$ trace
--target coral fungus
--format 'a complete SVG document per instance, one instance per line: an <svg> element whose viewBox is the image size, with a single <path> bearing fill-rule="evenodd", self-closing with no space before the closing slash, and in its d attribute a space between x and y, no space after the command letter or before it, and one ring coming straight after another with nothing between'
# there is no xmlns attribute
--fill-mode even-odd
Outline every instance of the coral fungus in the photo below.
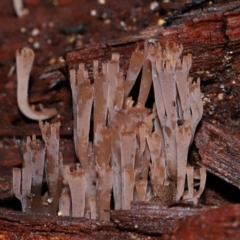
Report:
<svg viewBox="0 0 240 240"><path fill-rule="evenodd" d="M192 62L192 56L189 54L180 59L183 49L181 45L174 44L171 46L167 43L164 50L158 42L153 44L146 42L144 51L137 49L132 53L127 74L124 78L119 65L119 54L113 52L111 60L101 66L103 71L99 71L98 61L94 61L93 67L94 83L91 84L83 64L80 64L78 70L70 69L70 79L73 96L74 125L74 135L76 151L79 161L86 175L86 179L93 179L93 175L89 169L92 164L96 165L99 170L107 167L113 171L113 176L109 176L109 182L112 181L114 204L115 209L129 209L131 201L144 200L155 200L166 204L182 200L196 203L205 186L206 172L205 168L195 169L188 164L188 151L193 140L196 128L202 116L203 108L200 91L200 80L194 81L188 77ZM134 103L131 93L133 87L141 75L140 88ZM153 83L155 103L149 108L145 107L149 97L150 89ZM93 114L93 141L89 141L91 114ZM89 199L94 195L94 191L86 193L86 209L89 209ZM98 161L100 154L104 154L106 163L102 166ZM106 130L99 139L99 132L101 128ZM100 187L99 174L97 174L97 186ZM105 142L99 151L100 140ZM200 185L197 192L194 186ZM109 166L109 157L111 161Z"/></svg>
<svg viewBox="0 0 240 240"><path fill-rule="evenodd" d="M189 54L180 59L183 49L181 45L167 43L164 50L158 42L152 43L145 42L144 50L135 49L131 57L127 76L123 75L119 65L119 54L113 52L111 60L99 66L97 59L93 64L93 84L89 78L88 73L84 68L84 64L80 63L77 70L70 69L70 79L72 91L74 119L74 138L76 154L79 162L73 171L67 166L62 166L61 154L59 154L59 124L51 125L40 123L46 149L41 147L39 151L46 151L45 176L48 186L47 197L54 206L52 211L56 212L59 203L59 214L103 220L110 220L109 209L131 209L131 201L156 201L166 205L181 201L186 201L196 203L204 189L206 178L206 168L196 169L188 163L188 152L194 137L196 128L202 116L203 108L200 91L200 80L194 81L188 77L192 62L192 56ZM13 181L14 193L22 202L23 210L27 210L33 198L28 199L29 194L33 197L34 186L38 186L43 179L43 156L39 160L39 176L35 174L37 166L33 157L36 150L29 138L24 145L24 162L22 170L14 169ZM140 86L137 92L132 90L138 80ZM113 191L114 206L110 205ZM154 96L149 96L153 85ZM20 195L20 185L22 185L22 191ZM34 185L35 177L38 183ZM34 136L32 142L36 141Z"/></svg>

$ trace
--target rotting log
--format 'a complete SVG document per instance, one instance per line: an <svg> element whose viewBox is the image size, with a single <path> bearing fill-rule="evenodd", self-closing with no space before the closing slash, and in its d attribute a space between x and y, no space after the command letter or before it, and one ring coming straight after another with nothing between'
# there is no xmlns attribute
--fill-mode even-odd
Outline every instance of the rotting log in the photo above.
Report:
<svg viewBox="0 0 240 240"><path fill-rule="evenodd" d="M134 202L131 206L131 210L117 210L111 211L111 217L113 221L120 229L132 231L136 231L141 233L158 235L163 234L171 234L178 223L178 220L187 216L196 215L202 212L202 211L206 211L210 209L210 207L199 206L195 207L191 205L185 206L174 206L170 207L162 206L159 204L152 202Z"/></svg>
<svg viewBox="0 0 240 240"><path fill-rule="evenodd" d="M35 214L12 211L0 208L0 238L9 240L16 239L25 239L29 240L38 239L58 239L65 240L90 239L95 240L120 239L136 239L136 234L128 232L122 232L115 227L113 223L109 222L104 222L82 219L84 218L58 217L52 217L40 214Z"/></svg>
<svg viewBox="0 0 240 240"><path fill-rule="evenodd" d="M214 209L207 212L203 212L196 216L192 216L188 217L184 220L182 220L178 227L175 229L172 240L188 240L192 239L199 240L216 240L214 239L223 240L233 240L240 239L240 204L234 205L226 205L223 207L218 209Z"/></svg>
<svg viewBox="0 0 240 240"><path fill-rule="evenodd" d="M55 237L66 240L75 239L114 239L115 236L118 239L135 239L135 237L139 237L141 239L147 239L147 236L151 235L153 239L158 239L163 234L165 235L165 239L170 236L173 230L177 226L179 219L184 217L198 214L202 212L210 209L210 207L171 207L173 208L162 207L153 203L133 203L133 210L125 210L111 211L111 216L114 222L108 222L89 220L83 218L57 217L48 216L41 214L24 213L0 208L0 231L2 239L20 239L21 237L24 239L34 239L38 237Z"/></svg>
<svg viewBox="0 0 240 240"><path fill-rule="evenodd" d="M196 136L195 141L196 146L199 151L200 157L197 162L200 166L204 166L210 172L216 175L240 189L240 140L239 135L226 131L220 129L206 122L202 122L202 125Z"/></svg>

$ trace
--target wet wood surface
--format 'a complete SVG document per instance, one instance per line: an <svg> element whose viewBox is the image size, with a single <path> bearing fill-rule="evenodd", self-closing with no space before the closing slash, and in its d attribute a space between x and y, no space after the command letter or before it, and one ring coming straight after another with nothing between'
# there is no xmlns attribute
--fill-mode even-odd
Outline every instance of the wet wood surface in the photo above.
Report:
<svg viewBox="0 0 240 240"><path fill-rule="evenodd" d="M171 234L177 225L179 220L179 219L183 218L187 216L196 215L202 212L202 211L206 211L210 209L210 207L199 206L195 207L191 205L179 206L165 207L153 202L136 202L132 204L131 210L119 210L111 211L111 216L113 221L119 228L124 230L135 231L147 234L159 235L164 234Z"/></svg>
<svg viewBox="0 0 240 240"><path fill-rule="evenodd" d="M196 146L199 150L200 157L198 163L200 165L206 167L208 171L216 175L240 189L240 136L234 133L222 130L206 122L203 122L195 140ZM221 141L218 140L221 139Z"/></svg>
<svg viewBox="0 0 240 240"><path fill-rule="evenodd" d="M0 229L2 239L18 239L22 238L31 240L40 238L45 239L54 238L67 240L74 239L134 239L138 238L143 239L149 239L148 235L151 235L150 239L200 239L238 239L240 235L239 225L240 211L240 204L225 205L220 208L214 209L209 209L197 207L182 207L162 208L156 205L146 203L144 204L135 204L132 211L117 211L111 213L114 222L103 222L79 218L61 217L51 217L38 214L25 213L12 211L0 208Z"/></svg>
<svg viewBox="0 0 240 240"><path fill-rule="evenodd" d="M216 240L214 239L223 240L233 240L240 239L240 204L234 205L227 205L219 209L211 210L207 212L203 212L197 216L192 216L188 217L180 223L178 227L174 231L172 240L188 240L192 239L199 240Z"/></svg>
<svg viewBox="0 0 240 240"><path fill-rule="evenodd" d="M0 235L1 239L26 239L30 240L37 239L62 239L66 240L79 239L112 239L116 238L123 239L135 239L134 234L127 232L122 232L115 227L113 223L109 222L100 222L77 218L63 217L50 217L39 214L34 214L12 211L0 208Z"/></svg>

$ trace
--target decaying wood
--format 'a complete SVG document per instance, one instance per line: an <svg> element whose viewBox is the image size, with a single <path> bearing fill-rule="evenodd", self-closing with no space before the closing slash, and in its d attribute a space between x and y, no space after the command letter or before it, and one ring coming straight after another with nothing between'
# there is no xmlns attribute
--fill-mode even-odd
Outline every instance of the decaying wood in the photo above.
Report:
<svg viewBox="0 0 240 240"><path fill-rule="evenodd" d="M177 225L178 224L178 220L187 216L196 215L202 212L202 211L206 211L210 209L209 207L205 207L181 206L165 207L153 202L133 202L131 210L119 210L111 211L111 216L114 223L121 229L126 230L135 231L147 234L170 234Z"/></svg>
<svg viewBox="0 0 240 240"><path fill-rule="evenodd" d="M196 136L195 140L196 146L199 150L200 157L198 164L202 166L205 166L208 171L216 175L239 188L240 188L240 140L238 136L234 136L234 134L220 129L206 122L202 122L202 126Z"/></svg>
<svg viewBox="0 0 240 240"><path fill-rule="evenodd" d="M135 239L134 234L127 232L121 232L115 227L113 223L109 222L104 222L82 219L84 218L58 217L49 217L45 215L37 214L26 213L11 211L1 208L0 209L0 235L1 239L26 239L30 240L37 239L60 239L65 240L90 239L94 239L98 240L103 239Z"/></svg>
<svg viewBox="0 0 240 240"><path fill-rule="evenodd" d="M129 210L111 212L114 223L88 220L81 218L59 217L50 217L45 215L17 212L0 208L0 230L2 239L39 239L49 239L49 237L66 240L79 239L148 239L146 235L142 235L136 232L139 232L151 235L151 239L163 239L159 236L164 233L164 239L170 239L170 234L175 239L239 239L240 234L239 227L240 205L226 205L221 208L209 210L202 208L188 208L176 207L165 209L153 204L134 204L132 214ZM186 220L180 221L179 219L187 216ZM161 218L158 214L161 213ZM213 235L213 238L208 237Z"/></svg>
<svg viewBox="0 0 240 240"><path fill-rule="evenodd" d="M150 235L155 236L150 239L155 239L163 234L166 236L170 236L173 230L177 226L179 219L184 217L198 214L211 208L207 207L180 207L164 208L153 203L136 203L132 205L133 210L125 210L111 211L111 216L113 220L113 223L100 221L89 220L82 218L60 217L52 217L41 214L35 214L12 211L0 208L0 228L1 236L8 237L4 239L18 239L28 237L27 239L34 239L37 237L56 237L65 240L84 238L89 239L114 239L114 237L118 237L118 239L133 239L137 236L146 239Z"/></svg>
<svg viewBox="0 0 240 240"><path fill-rule="evenodd" d="M223 208L211 210L207 212L202 212L200 215L187 217L185 220L181 221L180 225L175 229L172 240L188 240L192 239L199 240L216 240L214 239L223 240L233 240L240 239L240 204L234 205L225 205Z"/></svg>

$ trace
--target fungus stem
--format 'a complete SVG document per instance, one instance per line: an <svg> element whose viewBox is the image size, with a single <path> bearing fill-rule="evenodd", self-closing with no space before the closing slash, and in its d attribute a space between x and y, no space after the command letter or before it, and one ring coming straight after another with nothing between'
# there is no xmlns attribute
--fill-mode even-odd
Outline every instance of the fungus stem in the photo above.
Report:
<svg viewBox="0 0 240 240"><path fill-rule="evenodd" d="M45 120L50 118L56 115L58 111L54 108L48 109L46 109L40 106L41 110L42 111L37 111L33 110L28 101L28 87L30 72L31 71L35 55L33 50L25 47L21 51L17 51L16 53L17 85L17 100L19 108L24 115L30 119L39 121L40 120Z"/></svg>

